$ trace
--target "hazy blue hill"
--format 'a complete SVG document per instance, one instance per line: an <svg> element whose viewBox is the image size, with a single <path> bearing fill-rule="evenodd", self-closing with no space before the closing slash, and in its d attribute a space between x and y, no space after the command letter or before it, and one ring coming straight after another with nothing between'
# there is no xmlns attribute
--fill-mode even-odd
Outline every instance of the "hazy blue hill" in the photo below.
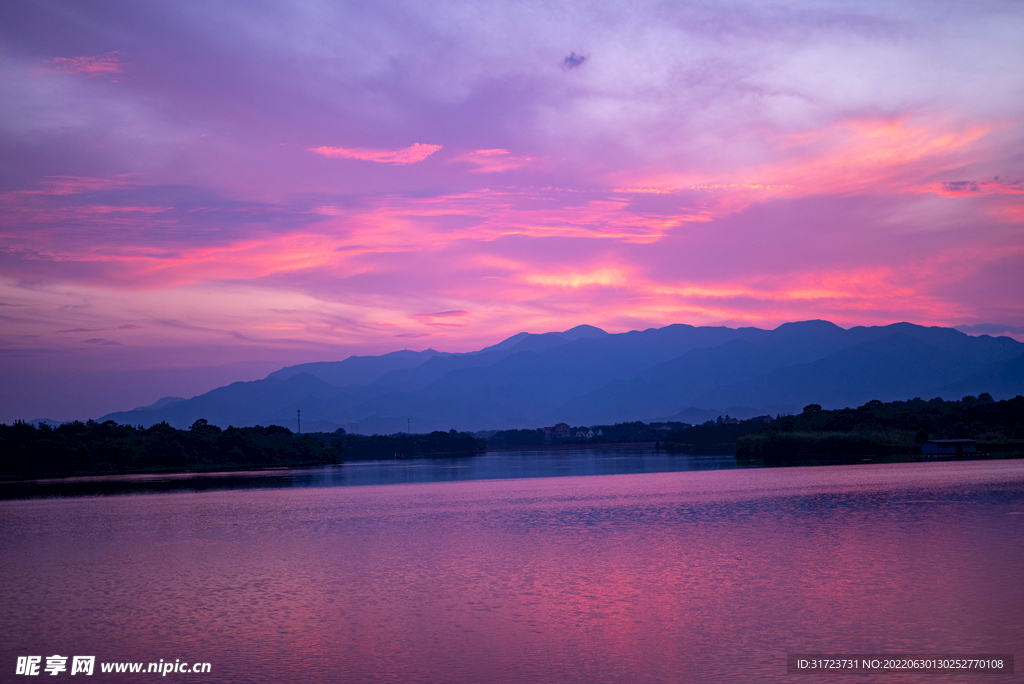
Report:
<svg viewBox="0 0 1024 684"><path fill-rule="evenodd" d="M579 394L595 390L615 381L628 379L652 365L675 356L682 350L736 338L759 338L765 333L756 329L700 328L680 325L616 335L582 336L571 342L551 345L536 344L536 340L548 336L532 336L507 349L509 355L489 364L453 369L441 374L441 366L467 365L465 361L448 359L434 364L434 380L421 388L436 399L437 406L433 414L463 402L465 397L473 397L469 405L473 415L489 416L489 424L494 429L555 422L567 417L563 406ZM636 416L635 407L627 396L619 400L630 417ZM431 370L431 364L425 364L407 374L411 376L424 375ZM679 411L679 406L672 402L671 411ZM522 417L529 422L517 423Z"/></svg>
<svg viewBox="0 0 1024 684"><path fill-rule="evenodd" d="M770 332L774 338L782 339L795 340L813 335L820 339L826 337L838 340L846 339L848 331L832 322L820 319L790 322L780 325Z"/></svg>
<svg viewBox="0 0 1024 684"><path fill-rule="evenodd" d="M304 373L311 375L337 387L369 384L391 371L415 367L434 357L441 356L450 356L430 349L420 352L402 350L378 356L352 356L340 362L318 362L301 364L283 368L270 374L267 378L276 378L282 380Z"/></svg>
<svg viewBox="0 0 1024 684"><path fill-rule="evenodd" d="M744 416L775 412L812 403L838 407L858 406L871 399L891 400L938 396L953 398L985 391L1004 397L1024 393L1024 345L1009 338L971 337L955 330L902 324L845 330L824 320L785 324L774 330L678 325L611 335L587 325L560 333L520 334L478 352L451 354L406 351L374 357L352 357L344 361L293 366L274 373L260 381L232 384L193 398L102 417L120 422L149 425L163 420L182 428L202 417L219 426L285 423L292 428L296 410L301 409L304 429L330 430L359 423L361 431L404 431L408 420L413 431L500 429L532 427L563 421L579 424L611 423L676 415L688 407L693 414L723 407L743 407Z"/></svg>
<svg viewBox="0 0 1024 684"><path fill-rule="evenodd" d="M178 402L185 401L185 397L180 397L166 396L147 406L138 407L132 410L135 411L142 411L159 409Z"/></svg>
<svg viewBox="0 0 1024 684"><path fill-rule="evenodd" d="M385 426L388 433L406 430L406 418L411 418L411 428L413 432L456 429L474 429L481 424L513 425L532 424L533 413L529 405L515 404L491 388L470 389L448 396L440 396L436 393L422 390L413 392L395 391L389 393L362 397L337 396L309 409L309 416L334 420L347 429L350 422L358 422L363 431L369 430L371 416L373 424ZM303 408L303 420L307 415L307 409Z"/></svg>
<svg viewBox="0 0 1024 684"><path fill-rule="evenodd" d="M764 339L772 332L755 328L697 327L681 324L613 335L596 342L597 356L610 363L625 363L638 371L679 356L692 349L718 346L733 340L756 342ZM566 346L558 350L564 357L574 353L574 347Z"/></svg>
<svg viewBox="0 0 1024 684"><path fill-rule="evenodd" d="M510 348L527 337L529 337L531 334L527 332L520 332L494 345L489 346L475 352L469 352L469 354L477 354L495 351L502 351Z"/></svg>
<svg viewBox="0 0 1024 684"><path fill-rule="evenodd" d="M373 382L368 391L369 396L389 394L398 390L405 391L424 390L429 386L440 381L449 373L456 373L456 377L468 378L474 374L464 371L475 369L485 369L515 354L524 352L541 353L555 348L569 346L581 341L613 337L604 331L592 326L578 326L565 332L538 334L520 333L500 343L475 352L434 357L419 365L386 373Z"/></svg>
<svg viewBox="0 0 1024 684"><path fill-rule="evenodd" d="M701 424L707 421L727 416L744 420L767 414L763 409L754 409L750 407L732 406L725 410L717 409L701 409L693 407L689 407L672 415L657 419L663 422L680 422L692 424Z"/></svg>
<svg viewBox="0 0 1024 684"><path fill-rule="evenodd" d="M756 378L717 388L701 396L695 405L714 405L743 404L757 406L776 404L804 405L816 402L829 409L860 405L872 399L889 401L927 395L953 380L975 370L981 365L977 359L945 350L903 334L892 334L887 337L870 341L837 352L813 362L779 368Z"/></svg>
<svg viewBox="0 0 1024 684"><path fill-rule="evenodd" d="M995 362L964 378L944 386L941 391L942 395L947 395L951 398L959 396L976 395L986 391L993 396L996 400L1013 398L1019 395L1024 395L1024 354L1013 359Z"/></svg>
<svg viewBox="0 0 1024 684"><path fill-rule="evenodd" d="M375 380L366 390L370 396L397 391L412 391L422 389L443 377L447 373L468 368L477 368L489 366L500 361L514 352L507 348L502 350L464 354L455 354L444 357L434 357L415 367L392 371Z"/></svg>
<svg viewBox="0 0 1024 684"><path fill-rule="evenodd" d="M715 347L693 349L677 357L644 370L628 380L615 381L591 393L575 398L564 407L567 414L577 422L586 422L583 417L595 415L598 422L626 421L631 415L662 416L676 413L683 407L693 405L705 394L720 386L754 378L777 368L823 357L851 344L844 336L845 330L825 321L809 321L784 325L777 329L755 337L755 342L735 339ZM724 404L699 404L703 406L729 405L750 406L751 401L731 401Z"/></svg>
<svg viewBox="0 0 1024 684"><path fill-rule="evenodd" d="M589 423L588 416L594 416L593 423L613 423L627 420L626 416L661 416L676 412L702 394L724 382L733 382L753 376L761 369L752 361L759 351L758 345L742 340L733 340L716 347L690 350L678 358L660 363L630 378L615 380L587 394L572 399L562 408L572 423Z"/></svg>
<svg viewBox="0 0 1024 684"><path fill-rule="evenodd" d="M610 336L607 332L594 326L586 325L580 325L565 331L540 334L532 334L525 331L512 336L495 345L483 348L480 352L494 351L508 349L532 337L558 337L566 341L572 341L583 338L598 338Z"/></svg>
<svg viewBox="0 0 1024 684"><path fill-rule="evenodd" d="M574 341L565 337L559 333L545 333L547 334L534 335L532 334L520 340L515 344L507 348L507 351L511 353L530 352L542 352L557 347L569 344Z"/></svg>
<svg viewBox="0 0 1024 684"><path fill-rule="evenodd" d="M425 389L440 407L458 403L469 397L473 414L489 415L497 427L505 427L508 418L515 414L531 422L553 420L554 410L582 389L599 386L607 381L606 375L614 374L614 369L604 366L595 367L587 361L589 345L581 345L578 354L570 356L574 363L565 363L549 352L519 351L492 365L482 368L470 368L449 372Z"/></svg>
<svg viewBox="0 0 1024 684"><path fill-rule="evenodd" d="M1002 360L1007 360L1020 355L1024 345L1009 337L970 336L952 328L926 327L903 322L885 326L867 327L854 327L847 331L849 338L857 343L883 339L895 334L907 336L935 347L958 354L971 357L983 363L991 363Z"/></svg>
<svg viewBox="0 0 1024 684"><path fill-rule="evenodd" d="M248 426L259 424L269 424L282 416L291 416L303 402L320 402L339 394L342 390L308 374L299 374L284 380L275 378L246 382L237 382L184 401L174 403L157 410L119 412L103 416L100 420L113 420L121 424L149 426L164 421L179 429L189 427L196 419L205 418L212 424L225 427L229 425Z"/></svg>
<svg viewBox="0 0 1024 684"><path fill-rule="evenodd" d="M595 339L608 337L609 333L600 328L585 324L574 327L559 334L569 340L584 339L584 338Z"/></svg>

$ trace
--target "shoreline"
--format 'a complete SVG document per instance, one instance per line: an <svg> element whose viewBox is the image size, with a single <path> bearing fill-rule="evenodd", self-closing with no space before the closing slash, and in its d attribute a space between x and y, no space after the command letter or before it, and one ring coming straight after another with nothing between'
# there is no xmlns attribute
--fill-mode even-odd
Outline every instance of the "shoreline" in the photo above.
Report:
<svg viewBox="0 0 1024 684"><path fill-rule="evenodd" d="M661 442L633 442L631 443L616 443L574 444L570 443L554 444L520 445L489 445L483 453L521 451L553 451L599 449L660 449Z"/></svg>
<svg viewBox="0 0 1024 684"><path fill-rule="evenodd" d="M489 448L476 454L453 452L418 454L399 459L389 458L354 458L332 463L315 463L269 466L242 465L191 469L154 469L65 474L48 477L14 478L0 478L0 488L21 485L73 485L93 482L135 480L144 481L148 478L166 478L175 479L259 476L276 473L285 474L291 471L338 467L351 463L388 463L398 461L411 461L435 458L471 458L491 453L608 450L617 451L652 450L669 455L695 455L681 451L664 449L660 442L638 442L634 443L611 443L594 445L560 444L514 446L503 445ZM1024 452L1000 452L996 451L958 456L924 457L912 454L846 455L841 458L828 458L824 454L808 455L786 459L745 458L734 454L705 454L714 456L735 455L737 462L750 466L766 468L897 463L926 463L956 461L1024 460Z"/></svg>

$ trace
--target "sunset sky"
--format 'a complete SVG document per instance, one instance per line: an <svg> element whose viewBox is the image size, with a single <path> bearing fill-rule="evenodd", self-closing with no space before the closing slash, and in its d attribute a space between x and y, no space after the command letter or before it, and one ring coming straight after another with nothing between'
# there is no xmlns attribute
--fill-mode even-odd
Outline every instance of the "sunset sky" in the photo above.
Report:
<svg viewBox="0 0 1024 684"><path fill-rule="evenodd" d="M144 3L53 0L0 6L0 336L0 419L83 418L262 375L283 365L403 349L473 350L522 331L545 332L587 323L615 332L681 323L773 327L787 321L825 318L843 326L912 322L1024 337L1024 5L1019 2L444 2Z"/></svg>

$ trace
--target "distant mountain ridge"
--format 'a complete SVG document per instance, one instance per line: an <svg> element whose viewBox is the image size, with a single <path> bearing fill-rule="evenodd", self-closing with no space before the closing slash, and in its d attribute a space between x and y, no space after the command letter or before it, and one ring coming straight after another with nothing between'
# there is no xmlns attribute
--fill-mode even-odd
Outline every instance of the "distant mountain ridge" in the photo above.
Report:
<svg viewBox="0 0 1024 684"><path fill-rule="evenodd" d="M773 330L682 325L612 335L591 325L545 334L520 333L494 345L469 353L399 351L377 356L354 356L342 361L309 363L283 368L258 381L234 383L189 399L167 397L150 406L103 416L101 420L147 425L165 421L180 429L202 417L221 427L276 424L295 427L296 412L301 409L303 431L332 431L340 427L362 433L411 431L505 429L549 425L562 420L578 426L682 415L704 416L729 406L743 417L765 413L794 412L813 402L832 409L860 405L873 398L884 401L939 396L949 399L987 391L997 399L1024 394L1024 344L1008 337L971 336L951 328L927 327L907 323L845 329L823 320L786 323Z"/></svg>

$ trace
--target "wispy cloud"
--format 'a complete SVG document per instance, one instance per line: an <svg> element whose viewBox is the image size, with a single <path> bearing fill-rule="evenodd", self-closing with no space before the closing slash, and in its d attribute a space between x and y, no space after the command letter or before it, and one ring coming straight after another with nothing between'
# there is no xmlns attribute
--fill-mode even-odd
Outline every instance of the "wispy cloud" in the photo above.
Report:
<svg viewBox="0 0 1024 684"><path fill-rule="evenodd" d="M432 327L449 328L463 328L467 326L463 323L454 323L449 321L470 315L468 311L460 310L449 310L434 313L424 314L412 314L409 317L421 323Z"/></svg>
<svg viewBox="0 0 1024 684"><path fill-rule="evenodd" d="M612 287L624 286L627 282L626 276L618 269L608 268L602 268L587 272L573 272L557 274L532 274L527 276L526 281L533 284L574 289L591 286Z"/></svg>
<svg viewBox="0 0 1024 684"><path fill-rule="evenodd" d="M98 332L110 330L133 330L142 329L142 326L131 324L123 325L112 328L75 328L55 331L62 334L68 333L75 333Z"/></svg>
<svg viewBox="0 0 1024 684"><path fill-rule="evenodd" d="M105 54L94 56L59 57L47 61L44 71L60 73L83 74L89 76L100 76L123 73L124 65L121 59L119 51L113 51Z"/></svg>
<svg viewBox="0 0 1024 684"><path fill-rule="evenodd" d="M532 157L515 156L505 149L480 149L452 158L449 162L464 162L475 166L473 173L500 173L525 167L538 160Z"/></svg>
<svg viewBox="0 0 1024 684"><path fill-rule="evenodd" d="M414 164L423 160L442 149L442 145L437 145L416 143L406 148L397 149L347 148L322 146L308 148L312 152L330 158L342 158L400 165Z"/></svg>
<svg viewBox="0 0 1024 684"><path fill-rule="evenodd" d="M442 318L457 317L469 315L469 312L462 310L451 310L425 314L415 314L411 315L412 318L421 319L429 319Z"/></svg>
<svg viewBox="0 0 1024 684"><path fill-rule="evenodd" d="M949 197L955 197L975 195L1002 194L1024 194L1024 181L1009 182L1001 180L998 177L992 180L985 181L967 180L949 181L926 186L925 189Z"/></svg>
<svg viewBox="0 0 1024 684"><path fill-rule="evenodd" d="M68 195L79 194L90 191L109 190L127 187L131 184L127 173L118 176L104 177L50 176L41 179L37 189L9 191L4 193L0 193L0 200L7 202L13 201L20 197L35 195Z"/></svg>
<svg viewBox="0 0 1024 684"><path fill-rule="evenodd" d="M215 331L215 328L198 326L175 319L156 319L154 322L160 325L174 328L199 332L211 332Z"/></svg>

